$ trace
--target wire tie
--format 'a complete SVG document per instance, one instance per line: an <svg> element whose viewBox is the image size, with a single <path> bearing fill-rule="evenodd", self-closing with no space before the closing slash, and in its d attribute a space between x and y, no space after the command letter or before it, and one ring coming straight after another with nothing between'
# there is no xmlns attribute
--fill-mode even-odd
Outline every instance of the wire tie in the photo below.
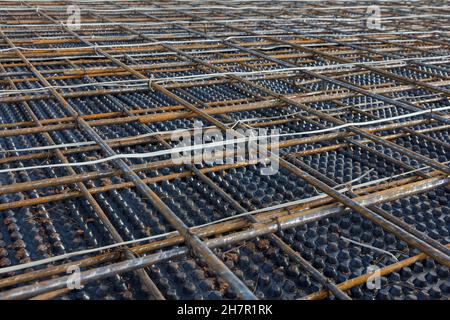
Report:
<svg viewBox="0 0 450 320"><path fill-rule="evenodd" d="M231 129L233 129L242 121L238 120L231 126Z"/></svg>
<svg viewBox="0 0 450 320"><path fill-rule="evenodd" d="M81 116L82 115L78 114L74 117L76 128L80 130L81 129L79 121L81 118Z"/></svg>
<svg viewBox="0 0 450 320"><path fill-rule="evenodd" d="M185 244L188 250L188 251L193 258L195 255L195 251L193 247L190 242L191 241L186 241L189 240L196 234L192 231L192 228L187 228L187 232L188 238L185 239Z"/></svg>
<svg viewBox="0 0 450 320"><path fill-rule="evenodd" d="M130 250L127 247L123 246L120 247L119 246L117 251L121 259L125 258L126 256L126 252ZM131 251L130 251L133 256L135 256L133 252Z"/></svg>
<svg viewBox="0 0 450 320"><path fill-rule="evenodd" d="M353 186L351 181L349 181L347 185L347 192L351 192L349 193L353 192Z"/></svg>
<svg viewBox="0 0 450 320"><path fill-rule="evenodd" d="M275 221L277 225L277 229L276 233L277 231L281 236L283 232L282 230L281 221L280 223L279 217L274 217L273 219L274 223ZM289 213L289 208L288 211Z"/></svg>
<svg viewBox="0 0 450 320"><path fill-rule="evenodd" d="M148 86L149 90L153 92L154 90L153 86L152 85L152 84L154 80L154 75L152 74L150 78L148 80Z"/></svg>

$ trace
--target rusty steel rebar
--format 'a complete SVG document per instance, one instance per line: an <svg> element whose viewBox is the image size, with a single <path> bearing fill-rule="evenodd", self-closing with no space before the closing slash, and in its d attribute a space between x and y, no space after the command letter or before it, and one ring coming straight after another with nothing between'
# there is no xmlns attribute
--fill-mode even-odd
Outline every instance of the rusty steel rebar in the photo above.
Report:
<svg viewBox="0 0 450 320"><path fill-rule="evenodd" d="M287 228L302 224L335 214L347 211L342 206L336 205L332 205L315 211L313 210L303 211L282 217L276 221L272 219L265 223L262 222L257 224L251 229L234 233L210 240L204 241L211 247L215 247L222 246L271 233L276 232L282 228ZM115 274L130 271L137 268L176 258L188 253L187 248L183 247L158 253L141 258L136 258L129 261L119 262L105 267L101 267L88 271L82 272L80 280L84 283ZM27 286L9 290L4 292L0 292L0 299L19 299L28 298L65 287L68 275L62 277ZM391 189L387 192L383 192L373 195L359 197L353 200L366 204L374 204L379 203L404 196L406 188L401 187L396 190ZM432 179L414 184L408 188L411 194L434 188L436 184L441 186L449 183L450 179L447 178L443 179ZM105 259L104 255L99 259Z"/></svg>
<svg viewBox="0 0 450 320"><path fill-rule="evenodd" d="M255 299L261 296L243 280L242 273L225 263L227 250L262 238L297 266L322 289L296 298L311 300L328 298L354 299L351 289L365 283L372 274L368 273L337 281L303 257L303 253L284 238L283 230L306 224L317 221L326 224L329 219L354 213L409 246L406 257L380 268L382 277L429 257L444 267L450 266L450 250L442 235L431 235L380 206L439 190L441 205L448 196L450 180L448 131L450 127L449 96L450 73L449 62L448 10L438 4L427 6L420 0L412 4L382 3L384 30L368 28L366 4L340 6L330 1L291 3L276 0L269 3L206 1L199 6L187 1L132 1L96 2L78 4L83 17L80 29L65 23L68 1L11 3L0 1L0 136L0 197L0 213L7 237L0 241L0 265L17 271L0 273L0 299L27 299L44 300L76 296L66 285L68 266L79 265L83 285L133 271L153 298L164 299L178 296L160 284L148 267L193 257L199 268L216 277L220 295L230 289L238 298ZM212 178L219 176L239 185L233 172L256 173L254 163L243 158L235 163L204 165L197 163L174 163L170 158L172 133L180 127L192 134L195 120L236 138L242 138L241 129L276 128L285 136L273 150L269 145L256 150L250 144L248 152L266 151L268 160L279 162L283 175L313 189L318 196L293 195L295 200L272 208L268 202L255 211L249 193L240 198ZM65 260L51 249L58 232L69 232L80 223L59 224L57 215L69 220L75 212L65 210L68 203L80 208L81 223L92 216L92 229L98 225L118 247L107 251L94 247L92 254L84 255L63 239L73 256ZM303 160L338 155L357 163L362 161L352 152L355 148L370 157L369 171L382 178L353 186L352 181L341 184L325 170ZM195 224L197 213L174 197L159 196L159 190L177 188L180 182L190 182L201 187L193 202L210 192L228 209L223 209L215 202L208 205L207 223ZM39 208L47 209L51 203L60 211L55 216L51 212L32 232L56 223L62 229L36 238L49 246L45 253L59 263L49 263L41 253L29 255L36 245L20 234L26 216L36 216ZM149 156L138 160L101 158L136 152L145 148L163 155L157 159ZM154 235L140 217L151 213L151 218L160 221L169 232ZM143 225L152 237L124 246L125 239L141 238ZM146 209L134 216L129 201L142 201ZM87 163L68 163L74 159L102 161L102 165L82 166ZM385 173L377 164L392 166L392 177ZM27 269L20 264L34 261L39 267ZM121 278L130 291L136 290L126 278ZM233 150L214 155L221 157L233 156ZM311 134L304 130L316 129L321 133ZM278 184L276 175L266 180ZM53 170L54 164L63 165L61 170ZM173 208L166 199L181 208Z"/></svg>

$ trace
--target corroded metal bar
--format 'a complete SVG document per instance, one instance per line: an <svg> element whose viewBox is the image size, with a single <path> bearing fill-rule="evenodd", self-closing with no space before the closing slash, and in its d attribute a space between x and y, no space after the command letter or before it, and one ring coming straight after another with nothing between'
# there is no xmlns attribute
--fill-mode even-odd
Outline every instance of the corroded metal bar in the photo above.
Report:
<svg viewBox="0 0 450 320"><path fill-rule="evenodd" d="M75 183L82 195L89 203L97 216L102 222L116 243L120 243L124 241L122 237L111 222L108 217L89 191L83 182L80 181ZM142 268L134 271L146 289L155 299L164 300L165 298L150 278L148 274ZM42 127L42 124L27 102L24 102L23 104L30 116L38 127ZM68 159L62 154L61 150L55 148L55 153L58 159L63 163L69 163ZM51 145L56 144L49 134L45 131L44 136L45 140ZM134 256L130 250L126 249L124 255L126 259L132 259ZM73 177L76 173L72 167L66 167L67 172L69 173L69 177ZM11 82L10 85L14 90L18 90L15 84ZM5 72L4 68L0 61L0 70Z"/></svg>
<svg viewBox="0 0 450 320"><path fill-rule="evenodd" d="M362 215L392 233L401 238L411 245L415 247L419 248L437 260L446 265L450 265L450 257L431 246L427 243L394 224L376 213L356 203L348 197L338 192L323 182L315 178L286 161L282 159L277 159L283 167L299 177ZM425 157L405 148L379 138L356 127L349 127L350 130L364 137L387 146L446 173L450 173L449 168L431 159ZM229 127L173 93L156 83L151 83L152 87L178 102L204 119L222 130L229 130ZM262 91L287 103L293 103L289 99L266 88L234 75L228 75L233 78ZM295 104L306 111L338 125L343 125L345 122L311 108L299 104ZM219 72L224 72L221 68L216 67L204 62L203 60L195 58L169 45L163 45L168 49L178 53L193 62L196 62ZM226 41L221 41L224 43L263 58L267 59L267 56L256 51L243 48ZM344 83L343 87L374 97L370 92ZM300 71L336 84L340 83L312 72ZM148 40L155 41L151 37L145 36L128 27L122 27L122 28L139 35ZM380 100L400 106L405 103L398 104L395 100L381 96ZM295 65L278 60L269 58L269 60L279 63L288 67L295 67ZM234 131L237 137L239 136L238 132ZM141 75L137 72L137 76Z"/></svg>
<svg viewBox="0 0 450 320"><path fill-rule="evenodd" d="M234 233L217 238L204 241L210 248L214 248L228 245L279 231L281 229L290 228L336 214L347 212L346 209L339 205L332 205L324 208L314 209L303 211L279 218L276 222L271 219L267 222L260 222L256 224L250 229ZM86 283L113 275L129 271L172 259L178 258L188 253L188 251L184 246L143 257L116 263L82 272L80 276L81 283ZM363 196L353 199L363 206L391 201L406 196L428 191L440 186L446 185L450 182L449 178L435 178L424 180L406 187L399 187L380 192L374 195ZM67 276L62 277L17 288L6 291L0 292L0 299L24 299L62 288L66 286ZM105 256L99 256L100 259L105 259Z"/></svg>
<svg viewBox="0 0 450 320"><path fill-rule="evenodd" d="M136 173L132 171L126 163L122 159L118 159L113 162L116 167L122 171L129 181L133 183L141 194L150 200L155 207L180 233L192 247L194 253L205 259L210 267L221 277L226 280L241 297L245 299L254 299L255 297L251 291L233 274L197 236L190 234L188 229L184 222L175 215L166 204L164 204L154 191L147 186ZM2 31L0 33L7 43L14 49L17 54L28 66L40 80L44 86L49 88L52 93L61 105L76 119L80 129L84 131L95 141L100 145L107 156L112 156L116 154L84 119L78 117L78 114L70 105L39 72ZM71 31L66 28L66 31Z"/></svg>
<svg viewBox="0 0 450 320"><path fill-rule="evenodd" d="M72 154L81 157L108 155L111 147L135 153L144 144L169 150L170 133L147 136L134 136L136 131L154 132L148 128L178 128L177 123L199 118L221 129L242 128L240 111L260 118L255 122L245 118L245 127L282 127L290 131L305 126L321 129L344 125L353 118L375 120L379 114L388 115L394 108L398 114L446 106L448 101L448 41L450 33L443 13L450 12L439 5L424 9L414 17L407 16L413 6L382 4L386 30L369 30L359 22L366 15L365 8L335 4L337 11L330 11L329 2L250 4L238 1L232 4L232 10L220 11L229 4L223 1L208 1L202 7L184 1L174 4L156 1L150 4L135 0L130 1L122 13L122 2L80 4L84 16L82 28L69 31L64 24L65 12L61 7L70 2L49 3L40 1L37 12L33 6L2 8L2 28L16 47L4 42L0 52L0 60L7 70L0 80L1 102L8 123L0 123L0 141L12 151L1 155L0 166L16 166L15 162L60 159ZM356 211L408 243L410 247L425 251L420 256L429 256L448 267L448 250L386 212L377 210L377 205L437 189L448 189L449 170L446 152L450 145L445 139L450 123L448 112L443 110L405 121L388 121L379 127L358 126L313 136L289 137L280 143L280 148L302 145L297 152L277 157L269 152L271 159L279 161L286 177L302 179L324 194L253 215L233 218L187 229L187 237L175 230L166 234L164 239L128 248L132 255L150 254L145 262L131 257L123 262L122 248L63 261L61 265L43 265L34 271L23 270L0 280L0 287L7 298L53 299L63 295L73 297L72 292L63 286L63 277L67 266L79 263L86 283L154 263L185 257L195 251L190 236L197 236L206 250L250 241L260 236L266 236L296 263L303 267L326 290L304 298L324 298L332 292L335 297L348 298L345 291L362 281L365 275L338 285L328 283L322 274L297 257L297 253L282 242L277 243L275 233L284 228ZM199 178L221 196L238 212L247 213L244 208L207 176L209 171L232 176L235 168L253 172L246 162L198 169L186 164L186 170L164 170L165 175L143 179L149 170L175 167L168 161L138 160L142 164L123 167L105 162L103 170L20 183L27 172L4 174L19 184L0 186L0 194L21 193L3 198L18 200L0 204L0 210L14 209L2 213L23 219L19 208L81 197L92 197L100 192L140 187L125 175L139 173L142 183L153 189L153 184L168 181L156 187L165 191L168 183L171 188ZM366 151L377 163L369 163L380 175L385 162L394 175L400 168L408 178L387 180L383 183L369 183L370 187L337 189L335 181L294 158L338 151L355 146ZM38 147L43 136L62 137L67 134L84 135L89 145L31 151L37 140L30 135L39 133ZM142 85L106 87L101 81L137 78ZM243 74L295 66L298 71L247 77ZM208 74L208 79L170 82L171 75ZM92 140L93 131L119 136L116 129L132 135L126 138ZM18 103L28 101L39 117L38 121L15 121L29 118L29 110ZM58 105L69 111L67 116L44 119ZM78 186L104 177L101 183L83 193ZM67 186L61 194L46 191L42 198L38 189ZM394 22L404 17L411 27L399 28ZM46 82L54 85L42 91L30 89ZM35 179L41 179L45 169L28 173ZM92 101L99 101L105 113L89 114L100 110L93 106ZM11 81L24 91L6 91ZM71 86L86 80L93 85L86 88ZM403 158L394 159L384 149L390 149ZM69 112L80 100L79 115ZM291 112L292 117L268 117ZM427 170L411 170L424 163ZM118 212L118 218L128 218L127 213ZM349 22L332 21L333 15ZM228 73L209 79L211 73ZM175 223L165 221L164 227L172 227ZM35 198L27 197L31 191L39 195ZM139 195L147 199L148 193L138 191ZM315 21L309 20L311 13L317 14ZM161 76L168 81L151 81ZM33 216L36 208L28 209Z"/></svg>

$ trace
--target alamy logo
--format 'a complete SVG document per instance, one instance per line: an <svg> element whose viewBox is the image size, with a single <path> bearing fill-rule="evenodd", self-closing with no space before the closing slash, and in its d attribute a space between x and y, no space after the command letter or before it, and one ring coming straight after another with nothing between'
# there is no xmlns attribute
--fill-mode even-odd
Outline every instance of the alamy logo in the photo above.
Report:
<svg viewBox="0 0 450 320"><path fill-rule="evenodd" d="M178 142L171 154L172 160L175 164L200 164L204 163L211 165L233 164L239 162L246 162L250 164L261 164L260 174L264 175L271 175L277 173L279 168L278 158L279 148L279 130L257 129L250 129L246 130L238 129L229 129L224 133L220 130L216 128L212 128L204 129L201 122L195 121L193 130L175 130L171 137L171 141Z"/></svg>
<svg viewBox="0 0 450 320"><path fill-rule="evenodd" d="M68 15L66 22L66 25L69 29L74 30L79 30L81 27L81 12L80 8L76 5L69 5L66 11Z"/></svg>
<svg viewBox="0 0 450 320"><path fill-rule="evenodd" d="M375 5L367 7L367 11L368 17L366 23L367 28L370 29L381 30L381 10L379 6Z"/></svg>
<svg viewBox="0 0 450 320"><path fill-rule="evenodd" d="M366 282L366 285L369 290L377 290L381 288L381 270L378 266L374 265L371 265L367 267L367 273L370 274Z"/></svg>
<svg viewBox="0 0 450 320"><path fill-rule="evenodd" d="M66 273L69 274L66 284L67 288L71 290L79 290L83 288L83 286L81 283L81 273L80 269L78 265L72 265L67 268L67 269Z"/></svg>

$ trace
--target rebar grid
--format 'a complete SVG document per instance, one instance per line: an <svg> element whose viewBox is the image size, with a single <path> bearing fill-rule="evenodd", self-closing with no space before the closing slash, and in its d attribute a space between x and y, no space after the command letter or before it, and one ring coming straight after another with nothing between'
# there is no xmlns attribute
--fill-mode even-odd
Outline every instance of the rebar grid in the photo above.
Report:
<svg viewBox="0 0 450 320"><path fill-rule="evenodd" d="M445 299L449 297L449 211L449 76L448 7L437 1L381 2L380 30L370 27L369 2L283 1L135 1L87 2L1 1L0 92L0 210L4 224L0 229L0 299L217 299L324 299ZM198 122L242 138L239 129L260 128L280 130L279 155L269 150L269 158L280 163L280 172L262 177L259 166L244 159L232 164L175 164L169 156L176 146L170 135L176 130L192 131ZM79 265L81 289L68 288L68 266ZM381 268L381 288L366 288L373 264ZM81 26L68 25L68 5L80 8Z"/></svg>

